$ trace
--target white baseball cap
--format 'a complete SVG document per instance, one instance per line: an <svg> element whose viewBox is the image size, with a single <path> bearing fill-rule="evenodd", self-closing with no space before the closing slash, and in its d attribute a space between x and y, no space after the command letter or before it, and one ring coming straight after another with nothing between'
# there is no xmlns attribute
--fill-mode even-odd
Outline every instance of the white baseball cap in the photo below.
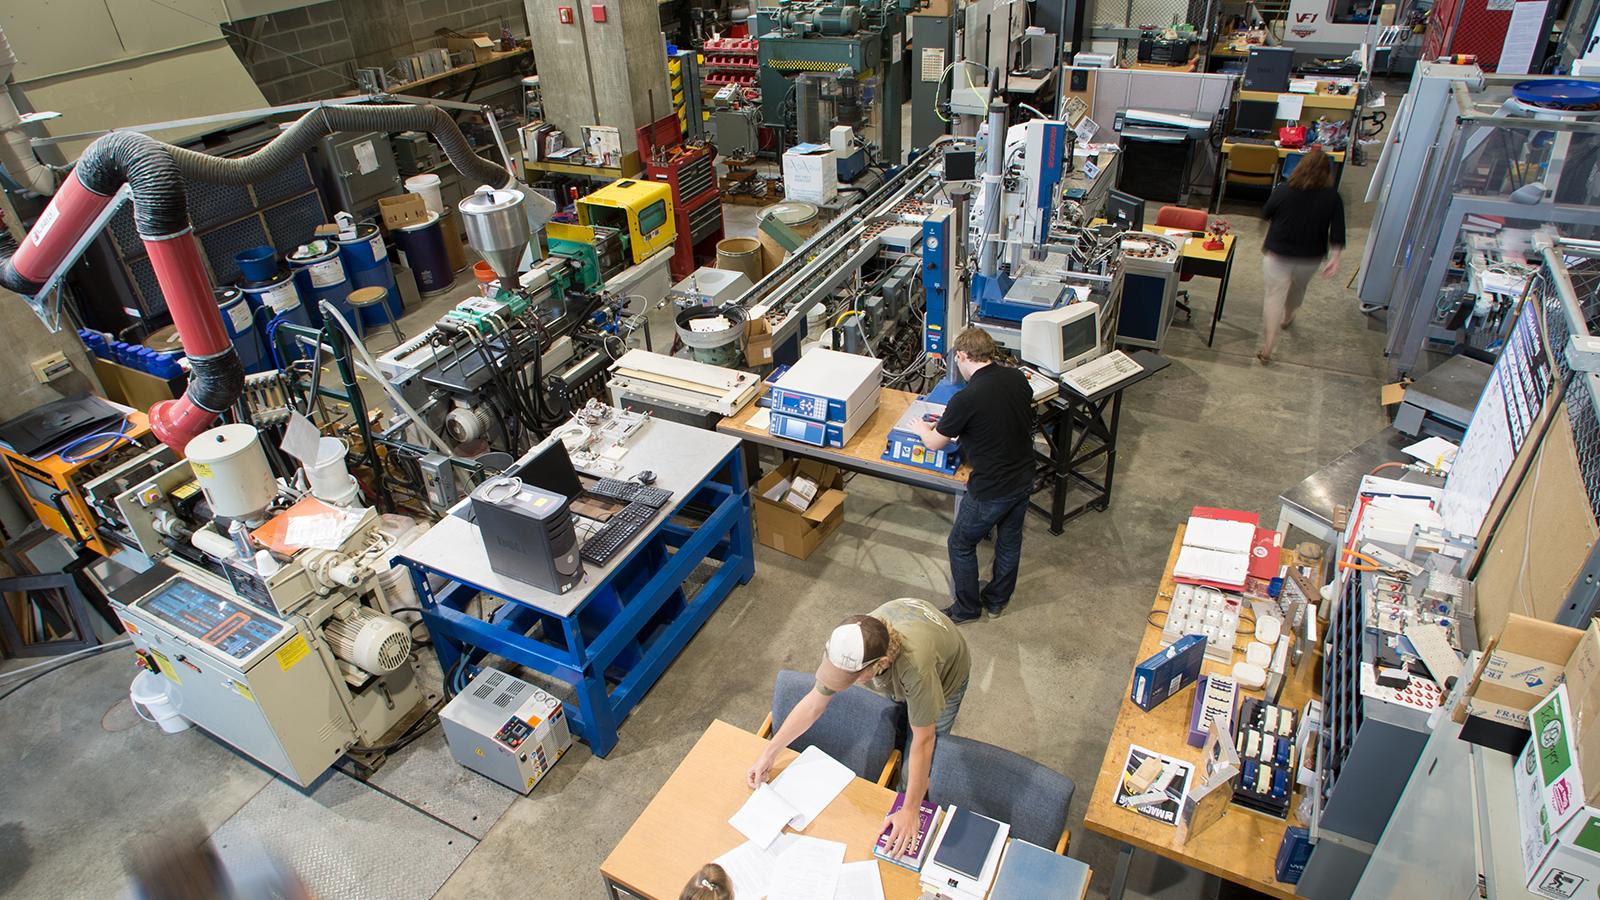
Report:
<svg viewBox="0 0 1600 900"><path fill-rule="evenodd" d="M839 626L833 630L826 644L824 659L816 673L816 678L819 683L833 691L843 691L852 685L861 671L869 664L877 660L865 660L865 637L861 625L851 622Z"/></svg>

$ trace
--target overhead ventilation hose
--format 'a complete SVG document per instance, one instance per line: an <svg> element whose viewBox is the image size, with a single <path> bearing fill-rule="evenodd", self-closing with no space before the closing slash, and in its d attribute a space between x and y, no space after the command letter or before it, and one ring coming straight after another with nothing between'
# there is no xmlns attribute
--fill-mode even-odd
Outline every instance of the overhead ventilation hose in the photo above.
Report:
<svg viewBox="0 0 1600 900"><path fill-rule="evenodd" d="M287 167L326 136L341 131L426 131L437 140L454 166L470 183L506 187L514 180L505 169L476 155L449 114L431 105L322 106L307 113L256 153L237 158L221 158L169 145L137 132L111 132L92 143L14 253L0 252L0 286L28 296L36 294L59 268L124 183L130 187L134 219L190 365L189 385L181 399L159 402L150 409L150 425L159 440L181 454L191 439L214 424L218 416L235 402L243 389L244 370L225 328L189 219L183 179L241 185L259 181Z"/></svg>
<svg viewBox="0 0 1600 900"><path fill-rule="evenodd" d="M312 109L257 152L239 158L225 158L176 147L168 147L181 172L190 179L215 183L239 185L254 183L285 168L314 147L321 138L342 131L423 131L433 135L451 162L473 188L483 183L498 188L508 187L512 178L504 168L477 155L451 116L441 108L432 105L388 104L329 106Z"/></svg>

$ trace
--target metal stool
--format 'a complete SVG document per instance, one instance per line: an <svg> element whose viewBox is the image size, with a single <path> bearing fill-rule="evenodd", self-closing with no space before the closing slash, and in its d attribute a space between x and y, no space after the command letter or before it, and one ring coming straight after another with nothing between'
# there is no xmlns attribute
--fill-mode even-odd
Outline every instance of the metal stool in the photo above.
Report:
<svg viewBox="0 0 1600 900"><path fill-rule="evenodd" d="M382 286L369 286L350 291L346 300L355 311L358 322L364 308L377 306L381 309L395 339L397 346L404 342L404 337L398 326L392 311L387 306L388 290Z"/></svg>

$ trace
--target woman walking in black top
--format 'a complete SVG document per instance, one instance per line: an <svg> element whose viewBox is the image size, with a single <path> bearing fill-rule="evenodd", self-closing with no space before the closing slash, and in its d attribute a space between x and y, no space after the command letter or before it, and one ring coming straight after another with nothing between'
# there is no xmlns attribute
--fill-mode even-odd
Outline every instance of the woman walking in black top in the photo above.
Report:
<svg viewBox="0 0 1600 900"><path fill-rule="evenodd" d="M1314 148L1304 155L1286 183L1275 189L1263 208L1262 216L1269 224L1263 247L1264 291L1262 344L1255 358L1263 365L1269 363L1282 329L1288 328L1302 302L1309 282L1320 266L1323 277L1331 277L1338 271L1345 235L1343 202L1334 185L1329 156L1319 148Z"/></svg>

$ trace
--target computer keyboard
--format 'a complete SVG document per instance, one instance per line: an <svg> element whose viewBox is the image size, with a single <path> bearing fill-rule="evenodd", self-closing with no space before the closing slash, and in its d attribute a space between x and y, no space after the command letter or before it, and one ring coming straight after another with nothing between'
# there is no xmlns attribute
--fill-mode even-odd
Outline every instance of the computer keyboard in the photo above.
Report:
<svg viewBox="0 0 1600 900"><path fill-rule="evenodd" d="M1263 138L1243 136L1231 136L1227 139L1230 144L1238 144L1260 146L1276 146L1276 140L1267 138Z"/></svg>
<svg viewBox="0 0 1600 900"><path fill-rule="evenodd" d="M631 503L642 502L653 508L659 508L672 498L672 493L664 489L639 484L635 482L601 477L596 484L588 488L587 492L599 497Z"/></svg>
<svg viewBox="0 0 1600 900"><path fill-rule="evenodd" d="M585 542L579 554L584 561L597 566L603 566L636 536L647 527L656 514L656 507L644 502L630 502L623 510L617 512Z"/></svg>
<svg viewBox="0 0 1600 900"><path fill-rule="evenodd" d="M1144 371L1139 364L1120 350L1115 350L1098 358L1074 368L1064 374L1063 379L1066 384L1079 394L1088 397Z"/></svg>

